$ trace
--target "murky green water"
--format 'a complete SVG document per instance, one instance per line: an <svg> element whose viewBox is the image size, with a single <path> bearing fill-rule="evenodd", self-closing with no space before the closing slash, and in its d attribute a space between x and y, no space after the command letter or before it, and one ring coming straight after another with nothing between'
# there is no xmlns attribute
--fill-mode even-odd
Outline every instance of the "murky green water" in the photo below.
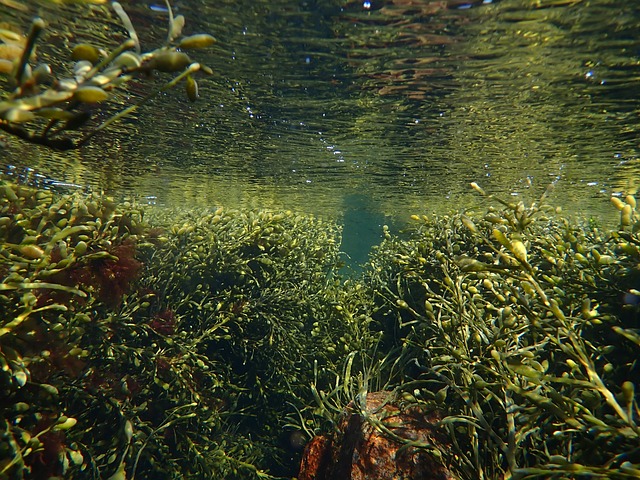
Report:
<svg viewBox="0 0 640 480"><path fill-rule="evenodd" d="M450 210L473 203L468 183L475 180L489 191L535 198L551 181L557 185L554 201L575 213L588 216L607 208L609 194L621 190L635 192L638 173L637 151L639 50L636 35L640 21L640 8L635 2L558 0L481 2L390 1L380 2L254 0L218 2L178 1L174 11L186 17L185 33L210 32L220 41L211 49L198 53L197 59L213 68L216 74L200 80L200 101L191 105L180 89L168 92L112 127L83 150L61 154L5 137L0 159L4 171L16 176L37 175L114 194L136 194L161 204L275 207L339 216L350 209L349 198L360 198L359 205L377 218L405 219L410 214L441 209ZM2 18L27 30L29 18L40 14L50 25L38 51L41 58L54 63L76 43L88 41L113 48L125 33L108 5L27 1L18 9L0 1ZM123 2L147 50L160 45L166 32L167 15L162 2ZM141 93L134 84L129 92L133 98Z"/></svg>

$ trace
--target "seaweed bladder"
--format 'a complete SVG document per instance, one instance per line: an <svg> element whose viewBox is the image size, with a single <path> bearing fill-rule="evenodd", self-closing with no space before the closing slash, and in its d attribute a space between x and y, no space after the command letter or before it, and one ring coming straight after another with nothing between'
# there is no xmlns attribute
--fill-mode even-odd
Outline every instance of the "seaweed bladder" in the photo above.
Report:
<svg viewBox="0 0 640 480"><path fill-rule="evenodd" d="M216 41L210 34L199 34L183 37L184 16L174 16L167 0L169 23L167 38L163 46L142 54L138 37L131 21L119 2L112 2L113 9L127 30L129 38L110 52L88 44L77 44L71 51L73 78L57 78L48 64L30 65L37 42L46 30L44 19L35 18L25 39L21 39L19 35L0 36L4 53L0 60L0 73L8 74L15 89L0 102L0 129L28 142L59 150L77 149L84 145L94 136L116 121L129 114L158 94L171 88L184 80L187 96L192 102L198 98L198 87L193 75L197 72L211 73L211 69L192 60L186 51L208 47ZM134 78L144 82L153 82L153 72L170 73L176 76L160 86L154 86L147 95L97 124L92 121L102 107L113 99L113 91L125 85Z"/></svg>

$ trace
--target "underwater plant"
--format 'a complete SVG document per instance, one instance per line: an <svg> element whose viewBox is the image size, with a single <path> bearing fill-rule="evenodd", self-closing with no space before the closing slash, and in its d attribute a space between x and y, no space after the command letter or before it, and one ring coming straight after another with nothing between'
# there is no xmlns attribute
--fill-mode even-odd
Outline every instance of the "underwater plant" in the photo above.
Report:
<svg viewBox="0 0 640 480"><path fill-rule="evenodd" d="M110 52L89 44L77 44L69 54L74 61L71 67L72 77L56 77L49 65L42 63L32 68L30 63L36 44L46 28L44 20L35 17L24 42L20 36L7 31L4 37L5 53L0 60L0 73L9 74L14 90L0 101L0 129L25 141L58 150L78 149L114 122L129 114L158 94L184 81L187 96L192 102L198 98L198 86L193 74L199 72L212 73L210 68L193 61L185 51L208 47L216 41L209 33L181 37L185 21L182 15L174 17L169 2L165 0L169 14L169 26L165 44L156 49L143 53L135 30L129 17L118 2L112 2L113 8L128 32L129 38ZM174 78L158 87L139 100L97 124L92 121L98 114L104 103L114 98L113 92L135 78L150 82L155 72L177 74Z"/></svg>
<svg viewBox="0 0 640 480"><path fill-rule="evenodd" d="M120 247L135 241L136 226L141 218L116 212L114 204L109 198L55 195L50 191L0 182L0 363L2 370L0 377L0 429L2 436L0 443L0 478L45 478L64 475L74 468L80 468L88 462L87 453L74 439L74 427L78 422L78 412L70 415L72 394L90 377L85 374L92 368L91 341L86 336L108 309L118 307L91 295L96 292L92 286L75 282L73 274L100 259L107 259L118 264L119 260L113 253L122 253Z"/></svg>
<svg viewBox="0 0 640 480"><path fill-rule="evenodd" d="M611 200L620 212L619 228L611 232L601 230L594 221L582 226L559 217L545 202L546 193L532 205L495 198L473 183L472 187L490 201L498 202L502 208L490 207L485 214L459 213L443 217L415 216L409 239L388 235L371 257L365 277L376 305L371 328L383 334L379 348L396 370L381 383L408 408L439 416L436 426L450 440L446 448L398 438L412 448L438 449L438 456L457 478L471 479L518 478L637 478L640 471L640 411L636 386L640 348L637 301L640 220L633 195ZM340 409L332 402L351 380L338 374L335 389L317 393L316 399L324 416ZM366 387L351 395L350 401L362 403ZM375 426L376 418L368 418L364 409L362 414Z"/></svg>
<svg viewBox="0 0 640 480"><path fill-rule="evenodd" d="M298 435L287 428L287 415L312 402L313 363L330 368L347 352L365 347L366 329L359 331L360 317L353 318L354 300L342 293L333 275L339 261L338 225L289 212L240 212L221 209L211 212L163 212L115 202L99 195L63 195L3 181L0 185L0 454L0 478L30 479L51 476L122 479L207 478L272 478L295 475L302 438L295 441L296 447L287 447L287 437Z"/></svg>
<svg viewBox="0 0 640 480"><path fill-rule="evenodd" d="M237 437L252 438L256 465L273 475L294 475L300 447L289 449L289 437L302 434L294 427L289 429L287 417L313 402L311 389L315 360L321 369L332 368L349 351L368 347L368 335L361 318L351 316L359 297L343 294L336 272L339 264L339 228L330 222L289 212L240 212L219 208L214 211L170 212L165 217L151 211L149 218L156 226L168 222L164 235L156 238L152 257L144 262L149 266L143 284L161 299L149 326L157 332L164 331L178 344L218 365L218 391L224 392L225 403L234 405L224 412L225 419L235 425Z"/></svg>
<svg viewBox="0 0 640 480"><path fill-rule="evenodd" d="M92 258L68 272L68 277L76 284L94 289L96 297L107 304L117 306L124 295L130 291L131 285L139 276L143 267L142 263L135 258L137 251L136 244L130 238L124 240L121 244L109 247L105 250L108 255Z"/></svg>
<svg viewBox="0 0 640 480"><path fill-rule="evenodd" d="M579 224L559 217L542 199L528 206L486 195L484 201L500 204L482 213L460 212L447 216L414 216L409 236L397 236L384 229L384 239L371 255L363 279L338 277L340 226L318 218L286 212L216 210L181 212L117 203L101 195L65 195L2 181L0 185L0 478L30 479L45 475L79 478L143 479L194 478L273 478L294 476L303 442L314 435L335 428L346 406L371 428L402 443L397 416L380 417L366 402L377 398L430 420L431 438L445 439L437 445L415 439L399 449L434 454L459 478L635 478L640 467L638 379L640 222L634 196L613 197L620 225L612 231L602 230L595 221Z"/></svg>

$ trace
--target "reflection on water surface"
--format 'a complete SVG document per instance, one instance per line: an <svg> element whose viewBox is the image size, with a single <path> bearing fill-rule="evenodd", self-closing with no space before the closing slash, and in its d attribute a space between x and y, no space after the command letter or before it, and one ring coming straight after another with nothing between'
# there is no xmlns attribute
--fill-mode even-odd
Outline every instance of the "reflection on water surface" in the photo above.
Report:
<svg viewBox="0 0 640 480"><path fill-rule="evenodd" d="M417 211L458 208L467 204L468 183L475 180L490 191L537 197L549 182L557 183L555 202L584 215L599 211L613 190L636 191L638 50L634 37L640 22L640 8L631 2L565 0L517 1L395 1L377 2L298 2L282 1L174 2L175 11L187 18L186 34L211 31L220 41L201 58L216 74L200 82L201 101L191 105L180 91L169 91L77 152L58 154L5 137L0 159L7 174L41 174L56 181L90 187L116 194L137 194L162 204L193 204L291 208L334 216L348 209L345 198L367 198L372 210L403 218ZM31 17L40 14L50 25L37 54L61 69L60 57L80 41L112 47L124 31L108 5L30 1L23 9L1 1L0 10L8 23L26 28ZM123 2L144 44L150 48L163 42L168 16L161 2ZM128 95L140 95L133 86Z"/></svg>

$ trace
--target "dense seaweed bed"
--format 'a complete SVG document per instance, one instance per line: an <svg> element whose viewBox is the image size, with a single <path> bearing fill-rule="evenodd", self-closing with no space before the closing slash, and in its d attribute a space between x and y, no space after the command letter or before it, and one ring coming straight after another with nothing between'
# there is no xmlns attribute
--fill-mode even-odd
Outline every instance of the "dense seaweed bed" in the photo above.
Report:
<svg viewBox="0 0 640 480"><path fill-rule="evenodd" d="M541 201L528 206L487 197L487 212L434 217L414 215L414 224L402 238L385 231L382 243L374 249L361 277L341 278L340 227L334 222L288 212L210 210L169 212L93 195L64 195L5 182L0 185L0 346L1 478L263 478L295 476L304 438L331 429L344 405L353 400L361 404L368 391L387 390L406 405L441 413L439 427L452 442L440 455L459 478L579 477L633 478L640 468L637 395L633 381L638 375L638 263L640 251L634 198L614 199L621 221L616 231L601 231L594 221L582 226L563 219Z"/></svg>

